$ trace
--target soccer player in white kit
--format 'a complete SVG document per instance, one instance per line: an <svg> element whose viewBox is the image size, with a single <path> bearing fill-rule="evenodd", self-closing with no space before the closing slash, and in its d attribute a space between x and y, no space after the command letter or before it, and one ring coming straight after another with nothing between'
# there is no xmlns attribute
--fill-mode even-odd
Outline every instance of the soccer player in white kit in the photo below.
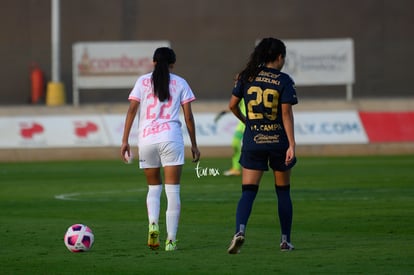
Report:
<svg viewBox="0 0 414 275"><path fill-rule="evenodd" d="M184 144L179 117L180 107L182 108L187 129L190 137L193 162L197 162L201 156L197 146L194 119L190 103L196 99L186 80L170 72L176 60L175 52L166 46L155 50L153 58L154 68L152 72L139 77L129 95L130 104L126 116L121 148L121 157L126 162L131 155L128 139L132 125L139 109L138 137L139 159L139 167L144 170L148 185L147 206L149 223L148 246L152 249L157 249L159 245L159 227L160 199L162 191L162 184L161 167L163 167L165 188L167 200L166 220L167 236L165 250L172 251L177 249L176 238L180 214L181 203L180 198L180 180L184 158Z"/></svg>

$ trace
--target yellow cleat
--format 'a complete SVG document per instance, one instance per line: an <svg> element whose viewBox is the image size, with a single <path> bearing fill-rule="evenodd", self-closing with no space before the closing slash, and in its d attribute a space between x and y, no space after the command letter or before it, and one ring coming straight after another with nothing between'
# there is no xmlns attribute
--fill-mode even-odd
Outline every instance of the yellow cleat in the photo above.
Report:
<svg viewBox="0 0 414 275"><path fill-rule="evenodd" d="M224 172L223 175L226 176L240 176L241 174L242 173L238 170L236 169L231 168L233 169L230 169Z"/></svg>
<svg viewBox="0 0 414 275"><path fill-rule="evenodd" d="M149 248L154 249L152 250L158 249L160 245L159 238L159 227L157 224L153 223L149 225L148 242L148 244Z"/></svg>
<svg viewBox="0 0 414 275"><path fill-rule="evenodd" d="M177 250L177 241L167 240L166 242L165 251L172 251Z"/></svg>

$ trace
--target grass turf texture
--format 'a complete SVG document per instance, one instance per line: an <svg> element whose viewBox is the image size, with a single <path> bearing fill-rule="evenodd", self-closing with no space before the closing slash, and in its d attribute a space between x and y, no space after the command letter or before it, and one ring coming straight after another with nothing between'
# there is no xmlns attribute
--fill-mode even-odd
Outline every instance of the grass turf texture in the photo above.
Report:
<svg viewBox="0 0 414 275"><path fill-rule="evenodd" d="M160 251L151 251L146 246L148 225L145 206L146 186L143 174L135 165L126 165L119 161L55 162L0 164L0 274L246 274L265 274L276 273L291 274L350 273L373 274L408 274L414 272L414 156L374 156L370 157L302 157L293 171L292 180L292 197L294 204L294 216L292 241L296 248L294 252L279 252L279 229L273 180L269 171L264 175L247 229L246 240L240 255L227 255L226 250L234 232L235 209L241 192L240 177L209 176L197 177L192 163L187 162L183 170L182 185L182 214L178 233L179 251L164 252L166 203L164 191L160 218L161 246ZM95 235L95 243L90 252L76 254L69 252L64 245L63 236L68 226L75 223L84 223L91 227ZM230 164L230 159L202 159L200 167L217 169L222 173Z"/></svg>

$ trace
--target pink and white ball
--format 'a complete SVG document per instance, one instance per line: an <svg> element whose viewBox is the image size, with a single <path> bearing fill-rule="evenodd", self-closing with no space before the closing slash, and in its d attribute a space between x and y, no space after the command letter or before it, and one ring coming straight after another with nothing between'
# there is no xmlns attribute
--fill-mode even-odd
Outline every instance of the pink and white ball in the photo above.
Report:
<svg viewBox="0 0 414 275"><path fill-rule="evenodd" d="M92 231L88 226L81 224L75 224L70 226L65 234L64 238L64 242L69 251L74 252L85 252L91 249L92 246L94 242L94 235Z"/></svg>

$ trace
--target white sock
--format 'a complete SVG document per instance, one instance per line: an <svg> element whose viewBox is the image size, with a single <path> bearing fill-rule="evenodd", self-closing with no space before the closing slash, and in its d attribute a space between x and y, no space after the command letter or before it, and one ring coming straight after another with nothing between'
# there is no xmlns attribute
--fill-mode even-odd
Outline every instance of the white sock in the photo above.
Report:
<svg viewBox="0 0 414 275"><path fill-rule="evenodd" d="M178 226L180 215L180 210L181 206L180 199L180 184L165 184L165 190L167 198L167 204L166 219L167 231L168 235L167 240L176 241L176 237Z"/></svg>
<svg viewBox="0 0 414 275"><path fill-rule="evenodd" d="M160 206L160 199L162 191L162 184L158 185L148 185L148 190L146 203L147 203L148 216L149 224L156 223L157 225L159 220Z"/></svg>

